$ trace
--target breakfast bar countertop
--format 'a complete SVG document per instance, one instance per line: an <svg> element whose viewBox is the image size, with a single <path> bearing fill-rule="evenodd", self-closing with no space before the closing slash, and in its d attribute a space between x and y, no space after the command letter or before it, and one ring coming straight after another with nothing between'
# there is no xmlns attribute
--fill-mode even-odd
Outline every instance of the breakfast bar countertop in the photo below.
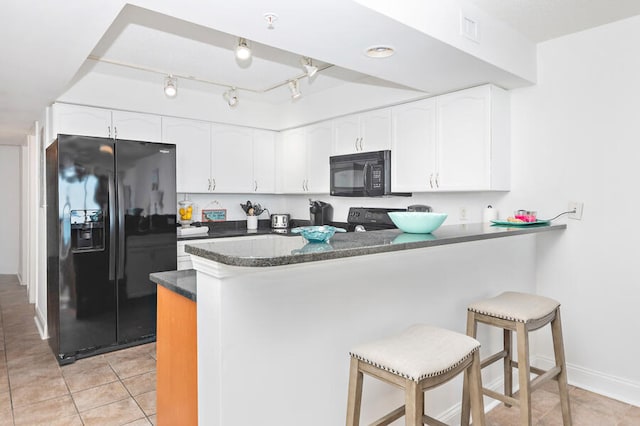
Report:
<svg viewBox="0 0 640 426"><path fill-rule="evenodd" d="M275 235L271 238L256 240L246 240L240 239L215 243L203 243L199 244L195 241L184 248L187 253L209 260L228 265L244 267L268 267L327 260L372 254L413 249L514 236L566 229L566 224L539 225L510 227L493 226L485 223L470 223L472 224L449 225L443 226L430 234L412 234L404 233L398 229L335 234L328 243L309 243L301 237L293 237L283 238Z"/></svg>
<svg viewBox="0 0 640 426"><path fill-rule="evenodd" d="M188 270L183 270L160 272L150 274L150 280L155 283L164 287L193 301L197 302L196 270L190 269Z"/></svg>

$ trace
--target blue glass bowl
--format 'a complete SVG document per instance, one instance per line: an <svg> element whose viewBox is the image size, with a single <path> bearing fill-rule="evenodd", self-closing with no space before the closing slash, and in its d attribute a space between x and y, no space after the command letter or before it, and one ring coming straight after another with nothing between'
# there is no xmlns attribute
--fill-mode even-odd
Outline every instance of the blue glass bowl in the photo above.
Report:
<svg viewBox="0 0 640 426"><path fill-rule="evenodd" d="M299 227L291 229L291 233L300 233L307 241L315 243L319 243L326 242L337 232L346 232L346 230L342 228L338 228L331 226L325 225L320 226L313 226Z"/></svg>
<svg viewBox="0 0 640 426"><path fill-rule="evenodd" d="M388 215L396 226L405 233L422 234L430 233L440 227L446 219L448 215L445 213L421 212L389 212Z"/></svg>

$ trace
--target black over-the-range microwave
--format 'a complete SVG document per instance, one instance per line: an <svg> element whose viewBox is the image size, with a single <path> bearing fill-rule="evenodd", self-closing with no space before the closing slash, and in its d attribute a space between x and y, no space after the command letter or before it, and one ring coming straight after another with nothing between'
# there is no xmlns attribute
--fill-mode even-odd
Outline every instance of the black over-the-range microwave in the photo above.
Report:
<svg viewBox="0 0 640 426"><path fill-rule="evenodd" d="M335 196L358 197L371 197L389 195L411 196L411 193L391 193L391 150L382 150L382 151L366 152L334 156L330 156L330 195Z"/></svg>

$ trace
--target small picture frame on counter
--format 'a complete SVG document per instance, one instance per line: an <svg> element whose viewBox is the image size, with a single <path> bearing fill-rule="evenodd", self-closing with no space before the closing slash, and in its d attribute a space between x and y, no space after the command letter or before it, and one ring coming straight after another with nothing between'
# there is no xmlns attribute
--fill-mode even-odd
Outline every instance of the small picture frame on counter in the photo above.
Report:
<svg viewBox="0 0 640 426"><path fill-rule="evenodd" d="M227 213L227 209L202 209L202 222L221 222L226 221Z"/></svg>

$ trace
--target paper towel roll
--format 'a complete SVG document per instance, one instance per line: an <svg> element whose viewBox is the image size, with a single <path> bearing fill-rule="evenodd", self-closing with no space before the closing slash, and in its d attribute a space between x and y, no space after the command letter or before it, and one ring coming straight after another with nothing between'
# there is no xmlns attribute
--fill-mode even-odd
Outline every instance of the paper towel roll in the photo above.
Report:
<svg viewBox="0 0 640 426"><path fill-rule="evenodd" d="M483 214L483 222L487 223L493 220L497 220L498 218L498 211L490 205L484 209Z"/></svg>

